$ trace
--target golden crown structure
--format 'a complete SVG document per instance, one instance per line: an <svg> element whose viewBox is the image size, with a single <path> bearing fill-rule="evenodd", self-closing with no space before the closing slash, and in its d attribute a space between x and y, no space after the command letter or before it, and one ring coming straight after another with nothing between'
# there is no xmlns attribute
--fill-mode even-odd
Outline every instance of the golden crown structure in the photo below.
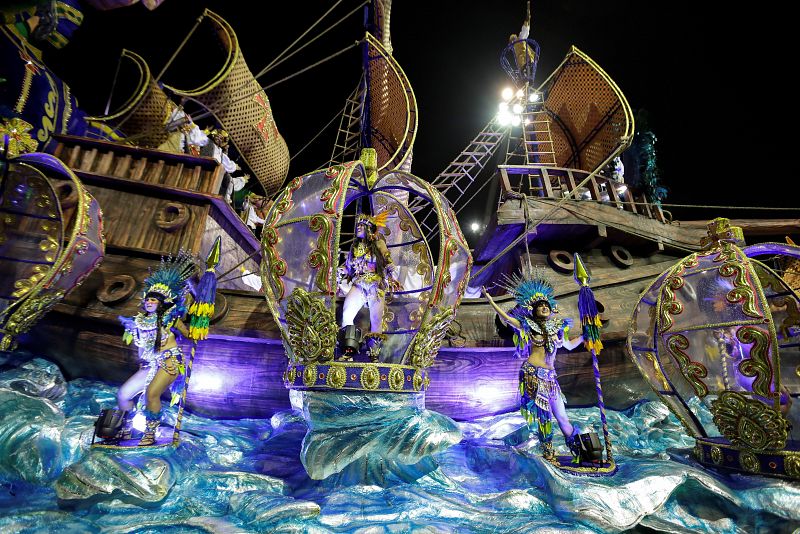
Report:
<svg viewBox="0 0 800 534"><path fill-rule="evenodd" d="M708 236L703 240L704 250L690 255L660 275L642 295L632 317L627 340L628 352L644 377L696 441L694 455L702 464L748 473L800 479L800 452L796 442L788 441L788 428L798 425L798 406L792 407L792 400L800 391L800 297L774 270L754 256L783 254L800 258L800 248L779 244L761 244L743 248L742 229L730 226L728 219L718 218L708 223Z"/></svg>
<svg viewBox="0 0 800 534"><path fill-rule="evenodd" d="M287 388L306 390L351 390L413 393L425 390L429 382L427 370L433 363L467 285L472 262L468 246L446 199L430 184L408 173L393 170L373 179L361 161L357 160L295 178L279 195L266 217L262 235L262 276L269 308L281 330L288 358L284 381ZM382 339L379 356L370 362L342 361L337 352L337 270L339 266L343 222L348 232L359 213L372 214L361 217L377 227L393 261L393 273L402 288L386 299L382 333L373 335ZM430 246L408 205L414 200L425 209L434 210L438 221L439 241L438 263L434 261Z"/></svg>

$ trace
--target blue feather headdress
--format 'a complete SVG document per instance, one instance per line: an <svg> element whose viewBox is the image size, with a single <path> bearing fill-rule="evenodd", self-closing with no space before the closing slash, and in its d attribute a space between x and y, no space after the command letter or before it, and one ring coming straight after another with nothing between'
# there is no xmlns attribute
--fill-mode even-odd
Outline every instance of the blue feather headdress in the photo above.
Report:
<svg viewBox="0 0 800 534"><path fill-rule="evenodd" d="M144 291L141 298L145 299L149 295L154 295L160 298L165 305L172 308L171 315L184 313L183 306L184 298L188 290L186 282L197 272L196 261L192 254L182 249L176 257L169 256L162 259L156 270L150 269L150 275L144 280Z"/></svg>
<svg viewBox="0 0 800 534"><path fill-rule="evenodd" d="M532 311L538 303L546 301L552 312L557 313L557 302L554 296L554 289L552 284L548 277L544 268L540 266L536 266L526 273L524 268L522 274L516 273L510 276L505 276L505 279L498 285L507 290L512 295L519 306L525 309Z"/></svg>

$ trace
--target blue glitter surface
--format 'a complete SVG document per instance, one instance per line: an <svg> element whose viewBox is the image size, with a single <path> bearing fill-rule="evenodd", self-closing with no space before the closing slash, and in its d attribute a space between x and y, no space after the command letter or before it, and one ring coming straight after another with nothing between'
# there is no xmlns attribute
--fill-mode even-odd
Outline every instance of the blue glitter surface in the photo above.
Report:
<svg viewBox="0 0 800 534"><path fill-rule="evenodd" d="M0 532L314 532L622 532L627 530L677 532L791 532L800 526L800 486L783 480L707 471L692 461L689 453L694 443L667 409L659 402L643 402L624 412L607 413L619 471L612 477L578 477L560 472L537 455L535 444L510 446L507 437L524 424L519 414L505 414L458 425L462 440L434 456L414 481L386 478L377 485L356 484L341 476L312 481L300 460L306 424L300 412L283 412L268 419L212 420L189 414L184 421L181 445L175 448L121 450L90 449L93 423L101 406L113 406L115 387L82 379L66 383L54 365L38 358L0 373ZM570 418L585 427L599 428L596 409L570 409Z"/></svg>

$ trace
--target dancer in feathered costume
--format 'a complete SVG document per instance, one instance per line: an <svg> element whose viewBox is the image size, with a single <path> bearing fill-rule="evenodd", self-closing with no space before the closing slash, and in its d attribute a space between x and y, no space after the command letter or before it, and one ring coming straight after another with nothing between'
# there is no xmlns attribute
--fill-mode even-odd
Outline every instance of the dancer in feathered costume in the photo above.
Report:
<svg viewBox="0 0 800 534"><path fill-rule="evenodd" d="M384 212L374 217L364 214L358 214L355 231L356 237L345 262L338 270L339 284L346 293L342 317L342 328L353 325L356 316L362 307L367 306L370 311L371 332L369 336L371 340L370 349L381 346L386 292L400 291L402 287L394 277L394 264L386 244L378 229L385 226L388 213ZM373 359L377 359L377 350L371 350L370 354Z"/></svg>
<svg viewBox="0 0 800 534"><path fill-rule="evenodd" d="M154 445L156 438L156 432L161 420L161 394L172 385L172 405L179 400L184 384L185 370L183 354L176 341L173 329L177 330L185 337L189 337L189 331L180 318L186 313L185 297L188 290L186 281L196 273L195 259L188 253L182 250L176 258L162 259L160 265L145 280L145 288L142 298L142 311L133 318L119 317L126 330L123 337L127 344L133 342L139 349L140 369L121 386L117 394L119 409L127 411L133 408L132 398L144 390L145 407L141 410L146 418L145 432L139 443L140 446Z"/></svg>
<svg viewBox="0 0 800 534"><path fill-rule="evenodd" d="M508 314L498 306L483 287L483 293L504 323L515 329L514 340L519 356L527 358L520 370L519 376L521 400L521 412L528 424L529 429L536 432L545 458L554 462L555 454L552 443L553 433L552 417L555 417L576 462L579 451L577 440L580 429L569 421L554 366L557 349L561 347L571 350L580 345L583 340L583 335L569 340L568 335L571 320L554 317L558 312L553 286L546 277L544 269L537 266L532 272L508 277L502 285L515 299L517 306Z"/></svg>

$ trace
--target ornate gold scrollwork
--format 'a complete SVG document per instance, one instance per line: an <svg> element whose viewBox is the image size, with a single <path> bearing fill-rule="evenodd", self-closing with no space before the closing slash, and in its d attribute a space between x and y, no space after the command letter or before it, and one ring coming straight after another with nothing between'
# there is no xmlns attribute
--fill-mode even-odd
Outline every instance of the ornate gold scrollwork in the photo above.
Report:
<svg viewBox="0 0 800 534"><path fill-rule="evenodd" d="M663 287L661 306L659 313L660 321L660 333L664 333L672 327L674 323L673 315L681 314L683 310L683 305L677 300L676 291L684 286L684 280L680 275L682 269L675 273L670 275L667 279Z"/></svg>
<svg viewBox="0 0 800 534"><path fill-rule="evenodd" d="M699 264L698 254L695 253L684 259L681 263L681 269L682 271L693 268L698 266Z"/></svg>
<svg viewBox="0 0 800 534"><path fill-rule="evenodd" d="M769 399L774 396L769 389L773 379L773 371L769 361L770 338L768 332L753 326L744 326L739 329L736 334L738 341L747 344L753 344L750 350L750 358L742 360L737 367L743 376L755 378L752 385L753 393Z"/></svg>
<svg viewBox="0 0 800 534"><path fill-rule="evenodd" d="M723 262L727 262L731 260L736 257L736 252L731 243L725 242L721 242L718 248L712 249L716 252L718 252L717 256L711 260L716 263Z"/></svg>
<svg viewBox="0 0 800 534"><path fill-rule="evenodd" d="M336 214L336 205L342 193L341 186L342 178L349 175L346 171L347 166L343 165L336 165L326 170L325 177L332 180L330 186L324 190L319 199L323 204L323 211L330 214Z"/></svg>
<svg viewBox="0 0 800 534"><path fill-rule="evenodd" d="M30 291L45 277L49 270L48 266L42 265L35 265L31 271L32 274L27 278L15 281L14 286L15 289L12 293L12 297L17 298L21 298L27 294Z"/></svg>
<svg viewBox="0 0 800 534"><path fill-rule="evenodd" d="M13 338L18 335L27 331L59 301L63 299L65 292L62 288L55 291L44 291L27 299L17 308L13 312L8 319L4 327L6 334L0 341L0 350L9 350L13 348L14 344Z"/></svg>
<svg viewBox="0 0 800 534"><path fill-rule="evenodd" d="M272 209L268 210L261 236L263 259L261 266L261 277L264 285L268 285L274 289L276 300L280 300L284 297L285 287L281 278L286 274L287 266L285 262L279 255L275 247L281 239L276 225L282 217L293 205L292 197L294 192L302 185L303 181L302 177L297 177L291 181L288 187L277 198Z"/></svg>
<svg viewBox="0 0 800 534"><path fill-rule="evenodd" d="M308 258L308 262L311 267L317 269L317 274L315 279L317 287L322 291L333 295L332 279L330 269L330 251L334 227L332 222L329 217L321 214L315 214L309 221L309 228L313 231L319 233L317 244L317 248L310 253Z"/></svg>
<svg viewBox="0 0 800 534"><path fill-rule="evenodd" d="M426 291L419 293L417 298L419 303L417 309L409 313L409 320L413 323L420 323L424 315L425 311L427 307L427 303L430 296L430 291Z"/></svg>
<svg viewBox="0 0 800 534"><path fill-rule="evenodd" d="M423 387L424 383L422 372L419 368L414 372L413 379L413 387L415 391L419 391Z"/></svg>
<svg viewBox="0 0 800 534"><path fill-rule="evenodd" d="M392 390L403 390L405 378L405 374L402 369L398 368L392 368L389 373L388 380L389 385Z"/></svg>
<svg viewBox="0 0 800 534"><path fill-rule="evenodd" d="M311 387L315 385L317 380L317 366L314 364L309 364L304 368L303 373L303 382L306 387Z"/></svg>
<svg viewBox="0 0 800 534"><path fill-rule="evenodd" d="M442 264L439 268L439 272L433 298L431 302L432 306L438 304L444 294L444 288L449 285L452 280L450 272L450 265L452 257L457 253L458 245L456 241L452 239L447 239L442 254Z"/></svg>
<svg viewBox="0 0 800 534"><path fill-rule="evenodd" d="M721 277L733 278L734 288L727 293L726 299L730 304L742 303L742 309L743 313L751 317L760 318L764 317L758 311L755 304L755 296L752 288L748 285L744 265L732 261L728 261L719 267L718 271Z"/></svg>
<svg viewBox="0 0 800 534"><path fill-rule="evenodd" d="M718 465L722 464L723 458L723 454L721 448L718 446L712 446L710 450L710 455L713 462Z"/></svg>
<svg viewBox="0 0 800 534"><path fill-rule="evenodd" d="M265 226L262 231L262 250L265 260L261 264L261 277L265 284L269 284L275 291L275 296L276 300L280 300L284 297L285 287L281 278L287 273L287 264L279 255L276 249L276 246L280 239L277 228Z"/></svg>
<svg viewBox="0 0 800 534"><path fill-rule="evenodd" d="M760 464L758 458L754 454L744 451L740 451L739 457L740 465L747 471L753 473L758 473L760 469Z"/></svg>
<svg viewBox="0 0 800 534"><path fill-rule="evenodd" d="M294 191L302 185L302 178L298 177L291 182L285 191L278 196L272 209L268 211L264 226L265 227L274 227L285 213L293 206L292 196Z"/></svg>
<svg viewBox="0 0 800 534"><path fill-rule="evenodd" d="M423 277L423 283L428 286L432 281L432 270L428 255L428 250L426 244L423 242L419 242L412 245L412 252L416 253L419 259L419 262L416 268L416 273Z"/></svg>
<svg viewBox="0 0 800 534"><path fill-rule="evenodd" d="M750 399L740 393L732 391L723 391L719 397L710 404L714 422L721 434L735 446L757 451L770 450L780 450L785 447L788 436L786 420L779 413L760 401Z"/></svg>
<svg viewBox="0 0 800 534"><path fill-rule="evenodd" d="M336 341L337 327L333 311L327 307L323 299L312 296L301 288L295 288L289 297L286 316L288 333L288 341L293 353L295 362L310 364L320 361L327 361L332 359Z"/></svg>
<svg viewBox="0 0 800 534"><path fill-rule="evenodd" d="M360 382L363 387L368 390L373 390L378 388L380 384L380 372L377 366L368 363L362 370L360 378Z"/></svg>
<svg viewBox="0 0 800 534"><path fill-rule="evenodd" d="M794 478L800 478L800 457L795 452L794 454L786 455L784 458L784 464L785 472L790 476Z"/></svg>
<svg viewBox="0 0 800 534"><path fill-rule="evenodd" d="M699 397L703 397L707 395L709 391L705 383L699 379L704 378L708 375L708 371L702 364L691 361L690 357L684 352L690 345L688 339L684 336L680 334L676 334L669 337L667 341L667 347L670 353L677 362L681 372Z"/></svg>
<svg viewBox="0 0 800 534"><path fill-rule="evenodd" d="M453 307L442 307L442 310L429 321L421 327L415 336L409 350L411 364L416 367L426 368L432 365L435 359L448 328L454 317Z"/></svg>
<svg viewBox="0 0 800 534"><path fill-rule="evenodd" d="M326 384L330 387L336 389L341 389L345 384L347 380L347 373L345 367L337 364L331 364L327 375Z"/></svg>

